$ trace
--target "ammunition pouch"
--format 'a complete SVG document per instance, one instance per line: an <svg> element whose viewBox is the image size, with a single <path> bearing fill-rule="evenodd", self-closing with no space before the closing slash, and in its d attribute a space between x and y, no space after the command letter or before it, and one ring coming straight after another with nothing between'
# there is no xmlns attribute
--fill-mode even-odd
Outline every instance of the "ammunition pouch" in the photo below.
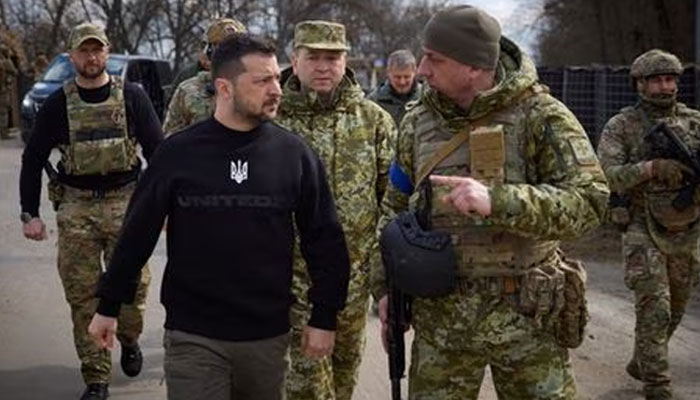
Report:
<svg viewBox="0 0 700 400"><path fill-rule="evenodd" d="M397 288L410 296L427 298L445 296L454 292L456 283L456 258L452 247L450 235L442 232L423 230L413 212L402 212L383 229L380 238L380 244L383 261L388 270L394 272L390 278Z"/></svg>
<svg viewBox="0 0 700 400"><path fill-rule="evenodd" d="M104 175L113 172L122 172L131 170L135 163L135 150L128 147L133 146L129 138L116 137L103 139L83 141L71 143L70 148L72 150L70 159L73 163L65 163L70 166L70 173L76 175Z"/></svg>
<svg viewBox="0 0 700 400"><path fill-rule="evenodd" d="M586 274L582 263L577 260L564 259L556 264L544 265L533 269L523 276L521 280L518 305L521 312L532 319L538 328L552 328L558 345L567 348L575 348L581 345L584 338L584 330L589 318L585 293Z"/></svg>
<svg viewBox="0 0 700 400"><path fill-rule="evenodd" d="M563 291L565 300L563 308L560 312L555 327L555 334L557 342L563 347L570 348L578 348L584 340L585 328L590 317L587 308L587 303L585 295L587 275L583 263L578 260L563 258L563 262L559 266L560 270L564 273L565 282Z"/></svg>
<svg viewBox="0 0 700 400"><path fill-rule="evenodd" d="M564 305L564 273L551 264L545 264L532 269L522 276L520 286L518 305L521 312L525 315L533 319L537 328L547 327L552 325L553 321L552 317L558 315Z"/></svg>

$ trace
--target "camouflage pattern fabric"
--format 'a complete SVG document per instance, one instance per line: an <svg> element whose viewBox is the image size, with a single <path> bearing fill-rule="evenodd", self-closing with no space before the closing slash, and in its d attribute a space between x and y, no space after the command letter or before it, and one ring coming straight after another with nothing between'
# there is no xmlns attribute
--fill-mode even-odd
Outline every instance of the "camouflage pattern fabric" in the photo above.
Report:
<svg viewBox="0 0 700 400"><path fill-rule="evenodd" d="M61 204L57 212L58 238L58 269L66 299L70 306L73 325L74 342L81 364L81 373L86 384L110 381L111 367L110 351L99 349L88 335L87 328L97 307L98 299L94 297L99 277L108 263L117 240L128 202L135 185L132 184L118 190L107 192L103 199L95 199L92 192L66 187ZM117 337L120 343L133 344L142 332L146 298L150 277L147 264L142 270L141 277L134 303L130 305L123 305L119 316Z"/></svg>
<svg viewBox="0 0 700 400"><path fill-rule="evenodd" d="M662 252L649 234L646 222L642 216L638 216L628 227L623 236L623 252L625 267L625 284L635 293L635 313L636 317L634 350L631 363L644 383L645 392L648 399L662 399L671 398L668 350L668 342L681 320L688 302L698 284L700 263L688 252L666 253ZM690 233L682 232L674 235L676 239L682 239ZM691 234L699 235L700 231L696 226Z"/></svg>
<svg viewBox="0 0 700 400"><path fill-rule="evenodd" d="M389 163L393 157L392 148L396 135L395 127L390 115L373 102L366 100L360 87L349 69L336 91L332 104L324 105L314 92L301 92L299 80L288 70L283 73L283 96L277 122L303 137L319 155L325 166L340 220L343 227L351 261L350 280L346 307L338 316L335 348L332 357L319 361L309 360L300 354L300 333L310 316L310 306L306 297L310 283L305 264L298 251L295 255L293 282L293 292L298 300L291 309L292 322L291 369L288 379L288 396L290 400L327 399L350 400L356 381L363 348L369 296L368 276L371 265L380 265L378 243L374 234L379 216L379 202L386 188Z"/></svg>
<svg viewBox="0 0 700 400"><path fill-rule="evenodd" d="M398 95L392 88L390 82L386 80L370 94L367 96L370 100L374 101L378 104L390 114L398 127L406 110L405 105L411 101L417 100L422 89L422 84L416 81L411 92L405 95Z"/></svg>
<svg viewBox="0 0 700 400"><path fill-rule="evenodd" d="M34 61L32 65L32 71L35 81L39 81L48 67L49 61L45 54L39 54Z"/></svg>
<svg viewBox="0 0 700 400"><path fill-rule="evenodd" d="M490 367L499 398L512 400L549 399L577 399L575 383L570 360L567 351L558 346L553 339L539 329L509 301L505 301L500 294L461 287L456 293L444 298L430 299L415 299L413 303L414 328L416 333L412 347L409 387L410 399L453 400L477 399L486 366Z"/></svg>
<svg viewBox="0 0 700 400"><path fill-rule="evenodd" d="M523 99L521 95L537 85L536 70L531 60L511 41L502 37L495 87L479 94L467 111L460 110L453 102L431 89L424 90L419 101L409 108L399 129L396 163L391 171L399 170L415 184L419 170L416 149L429 147L417 140L430 128L447 136L460 133L472 122L492 114L483 131L503 133L506 155L500 180L486 181L490 188L492 212L488 218L467 217L434 201L432 212L446 216L450 212L462 228L478 235L498 236L499 232L532 241L528 244L546 252L540 263L523 270L514 279L521 284L533 274L556 269L563 262L557 255L558 240L576 237L598 226L604 214L609 192L605 178L583 129L574 116L564 105L544 92ZM467 275L459 280L460 290L455 295L433 300L419 299L414 302L413 326L417 337L413 344L409 386L409 399L476 399L486 364L492 367L496 390L503 398L524 399L576 399L576 391L567 350L559 345L554 336L555 298L563 297L561 281L546 279L550 287L549 314L533 313L521 306L520 292L508 293L501 271L494 270L492 276L475 277ZM399 184L392 173L392 182L382 203L382 226L400 211L424 204L423 194ZM450 175L470 175L469 147L459 148L439 166L437 172ZM459 257L459 270L471 271L469 263L482 266L482 274L487 276L492 261L505 256L490 244L473 244L472 248L483 253L480 262ZM372 289L375 297L380 298L386 293L383 268L377 267L372 274ZM434 196L439 197L447 189L434 187Z"/></svg>
<svg viewBox="0 0 700 400"><path fill-rule="evenodd" d="M128 136L126 116L126 109L124 101L123 81L118 77L111 77L109 97L105 101L98 103L89 103L82 100L79 95L77 86L74 80L65 83L63 88L66 98L67 117L69 128L69 144L59 145L62 156L62 164L69 175L105 175L109 173L130 171L139 165L136 139Z"/></svg>
<svg viewBox="0 0 700 400"><path fill-rule="evenodd" d="M665 74L679 75L683 72L683 68L679 59L674 55L659 49L652 49L637 57L632 64L630 68L630 76L635 79L647 77L654 75Z"/></svg>
<svg viewBox="0 0 700 400"><path fill-rule="evenodd" d="M4 138L8 137L8 132L10 119L9 110L10 112L11 98L10 94L14 81L14 76L18 73L10 57L9 49L4 45L0 45L0 127L0 138Z"/></svg>
<svg viewBox="0 0 700 400"><path fill-rule="evenodd" d="M183 67L177 74L170 85L168 85L168 106L172 100L175 91L179 86L184 81L196 76L200 71L204 71L199 61L197 61Z"/></svg>
<svg viewBox="0 0 700 400"><path fill-rule="evenodd" d="M209 118L213 114L215 98L210 73L209 71L200 71L197 75L182 82L175 91L168 107L163 126L163 130L166 136L176 132L182 130L195 123Z"/></svg>
<svg viewBox="0 0 700 400"><path fill-rule="evenodd" d="M682 187L678 182L666 182L647 178L643 172L643 164L648 157L648 150L643 140L646 127L664 120L693 152L700 149L700 113L680 103L663 108L642 98L637 106L625 108L605 125L598 151L612 190L629 195L631 204L629 211L631 222L623 236L623 250L626 284L635 294L635 308L636 318L634 351L631 364L644 383L647 399L671 399L668 351L668 342L682 317L691 293L697 287L700 271L700 253L697 246L700 236L700 205L694 204L683 212L677 212L670 204ZM649 123L644 122L641 112L646 113Z"/></svg>
<svg viewBox="0 0 700 400"><path fill-rule="evenodd" d="M294 48L305 47L312 49L335 50L342 50L346 51L350 49L346 41L345 26L341 24L327 21L317 20L315 21L304 21L296 24L294 35Z"/></svg>
<svg viewBox="0 0 700 400"><path fill-rule="evenodd" d="M76 50L84 41L91 39L99 41L103 46L109 46L109 40L104 29L98 25L88 22L84 22L72 28L68 41L68 48L71 50Z"/></svg>
<svg viewBox="0 0 700 400"><path fill-rule="evenodd" d="M242 23L235 19L231 18L217 18L209 26L202 39L203 42L213 45L216 45L220 43L227 37L233 34L246 32L246 28Z"/></svg>

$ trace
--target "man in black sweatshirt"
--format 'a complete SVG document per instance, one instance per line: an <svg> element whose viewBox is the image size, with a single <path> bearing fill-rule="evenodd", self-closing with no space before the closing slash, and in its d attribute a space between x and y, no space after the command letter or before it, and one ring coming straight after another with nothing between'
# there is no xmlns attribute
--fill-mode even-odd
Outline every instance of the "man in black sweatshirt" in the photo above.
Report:
<svg viewBox="0 0 700 400"><path fill-rule="evenodd" d="M291 293L292 254L297 230L313 286L308 295L313 311L303 337L305 355L317 359L331 354L335 338L336 314L343 308L347 293L349 262L344 238L321 161L302 139L269 121L275 116L280 99L279 73L274 46L259 38L244 34L233 36L221 43L213 57L212 70L216 91L215 116L170 137L158 148L134 193L114 255L98 289L99 304L89 332L104 347L111 347L121 304L131 302L141 264L150 256L167 215L167 261L160 298L166 309L165 369L169 400L282 399L284 378L288 367L289 310L294 299Z"/></svg>
<svg viewBox="0 0 700 400"><path fill-rule="evenodd" d="M89 22L74 27L69 38L69 56L76 70L76 77L64 83L63 87L50 95L38 113L33 133L23 155L20 179L21 215L24 237L39 241L47 238L45 225L39 214L42 169L46 164L52 149L58 147L61 153L57 176L49 182L49 196L58 206L56 216L58 231L58 270L71 311L75 346L80 360L83 379L87 387L80 400L99 400L107 398L111 371L110 352L97 347L90 338L87 329L97 304L93 295L103 268L103 260L108 261L115 245L128 202L141 169L136 143L141 145L143 154L148 160L163 136L159 120L148 97L138 86L107 74L105 68L109 52L109 43L103 30ZM141 371L142 357L137 341L142 331L146 295L150 276L146 266L141 274L135 301L122 311L118 336L122 348L121 365L126 375L135 376Z"/></svg>

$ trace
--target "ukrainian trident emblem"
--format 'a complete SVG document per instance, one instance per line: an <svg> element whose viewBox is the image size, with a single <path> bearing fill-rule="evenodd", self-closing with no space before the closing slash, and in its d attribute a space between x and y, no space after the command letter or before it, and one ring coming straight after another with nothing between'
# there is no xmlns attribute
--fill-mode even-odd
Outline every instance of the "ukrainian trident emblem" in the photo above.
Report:
<svg viewBox="0 0 700 400"><path fill-rule="evenodd" d="M239 184L248 179L248 165L247 161L245 162L238 160L237 162L231 161L231 169L230 176L232 180Z"/></svg>

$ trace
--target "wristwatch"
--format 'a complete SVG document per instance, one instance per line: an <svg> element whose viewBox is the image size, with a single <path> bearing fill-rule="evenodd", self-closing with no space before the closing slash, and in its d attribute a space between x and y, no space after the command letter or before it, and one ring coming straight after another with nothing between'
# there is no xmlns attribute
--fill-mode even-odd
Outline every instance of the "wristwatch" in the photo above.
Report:
<svg viewBox="0 0 700 400"><path fill-rule="evenodd" d="M30 222L35 217L30 214L31 213L26 212L22 212L20 215L20 220L25 224Z"/></svg>

